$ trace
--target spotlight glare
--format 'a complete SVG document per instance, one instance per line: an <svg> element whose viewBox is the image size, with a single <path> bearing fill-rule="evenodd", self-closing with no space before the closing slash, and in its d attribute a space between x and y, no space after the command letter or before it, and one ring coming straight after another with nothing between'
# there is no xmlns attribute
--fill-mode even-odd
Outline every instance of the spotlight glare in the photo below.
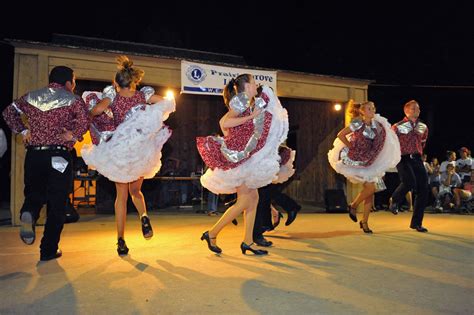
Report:
<svg viewBox="0 0 474 315"><path fill-rule="evenodd" d="M337 103L334 105L334 109L337 111L340 111L342 108L341 104Z"/></svg>
<svg viewBox="0 0 474 315"><path fill-rule="evenodd" d="M170 89L166 91L166 97L164 98L170 99L174 99L174 94L173 90Z"/></svg>

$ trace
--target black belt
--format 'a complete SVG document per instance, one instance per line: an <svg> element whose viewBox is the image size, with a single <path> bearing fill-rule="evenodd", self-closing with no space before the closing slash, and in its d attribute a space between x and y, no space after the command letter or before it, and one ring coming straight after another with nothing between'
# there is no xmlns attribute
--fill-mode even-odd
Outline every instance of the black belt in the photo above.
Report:
<svg viewBox="0 0 474 315"><path fill-rule="evenodd" d="M415 154L408 154L402 155L402 158L419 159L421 159L421 154L417 153L413 153Z"/></svg>
<svg viewBox="0 0 474 315"><path fill-rule="evenodd" d="M40 151L45 150L61 150L68 151L70 150L66 147L61 145L46 145L44 146L27 146L27 149L30 150Z"/></svg>

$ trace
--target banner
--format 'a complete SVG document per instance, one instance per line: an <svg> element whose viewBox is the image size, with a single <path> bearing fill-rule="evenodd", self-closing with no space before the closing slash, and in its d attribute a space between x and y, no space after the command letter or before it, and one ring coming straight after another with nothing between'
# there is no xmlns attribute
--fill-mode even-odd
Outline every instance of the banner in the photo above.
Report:
<svg viewBox="0 0 474 315"><path fill-rule="evenodd" d="M222 95L223 88L231 79L237 77L239 74L248 73L253 75L257 85L266 85L272 88L277 94L277 71L268 71L220 66L191 62L182 60L181 65L181 93L209 95Z"/></svg>

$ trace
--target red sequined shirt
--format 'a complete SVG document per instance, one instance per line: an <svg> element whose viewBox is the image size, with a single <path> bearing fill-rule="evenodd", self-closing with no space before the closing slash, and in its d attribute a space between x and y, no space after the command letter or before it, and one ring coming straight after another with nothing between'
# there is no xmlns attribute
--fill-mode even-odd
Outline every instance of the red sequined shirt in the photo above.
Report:
<svg viewBox="0 0 474 315"><path fill-rule="evenodd" d="M418 120L414 123L406 117L403 120L393 125L392 128L396 133L399 139L401 152L401 155L414 154L422 154L425 145L428 137L428 128L425 124Z"/></svg>
<svg viewBox="0 0 474 315"><path fill-rule="evenodd" d="M375 160L382 149L385 141L386 135L385 130L379 122L373 121L373 123L370 127L363 123L359 129L355 130L351 135L350 141L351 145L348 155L349 158L354 161L362 162L364 167L370 166ZM365 133L367 128L373 132L373 138L368 137Z"/></svg>
<svg viewBox="0 0 474 315"><path fill-rule="evenodd" d="M146 100L145 95L142 91L137 91L134 95L130 97L125 97L117 94L110 107L113 113L115 128L123 122L128 111L135 106L141 104L147 104Z"/></svg>
<svg viewBox="0 0 474 315"><path fill-rule="evenodd" d="M88 114L82 99L65 90L59 91L65 88L61 85L56 83L51 83L45 88L28 93L16 100L3 111L3 116L6 122L12 131L16 133L20 133L29 128L31 138L29 145L39 146L52 145L62 145L71 149L76 141L82 140L82 136L87 130L89 126ZM73 141L67 141L62 138L65 129L73 133ZM61 95L66 96L67 101L63 98L54 99L55 95ZM28 127L22 122L22 114L26 119ZM57 103L63 104L57 107ZM47 100L49 105L47 105L45 100ZM33 102L35 105L28 103Z"/></svg>
<svg viewBox="0 0 474 315"><path fill-rule="evenodd" d="M198 150L203 160L208 167L212 169L218 168L224 170L228 170L236 167L248 160L251 156L260 150L265 145L271 125L272 114L268 112L264 112L265 117L264 120L263 130L261 135L254 150L251 151L248 157L243 159L236 163L230 161L221 153L221 145L210 136L208 137L197 137L196 140ZM229 129L228 135L224 139L227 148L231 150L242 151L246 147L247 143L254 132L254 125L252 120L250 120L240 125ZM241 117L250 115L250 109L248 109L240 115L238 116Z"/></svg>

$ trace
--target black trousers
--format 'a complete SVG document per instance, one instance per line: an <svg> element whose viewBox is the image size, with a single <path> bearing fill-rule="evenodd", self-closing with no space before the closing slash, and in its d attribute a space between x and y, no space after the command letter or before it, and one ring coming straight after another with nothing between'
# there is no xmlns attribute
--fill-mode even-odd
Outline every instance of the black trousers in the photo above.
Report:
<svg viewBox="0 0 474 315"><path fill-rule="evenodd" d="M273 222L272 224L271 205L272 201L277 205L287 212L292 211L299 211L300 207L298 203L290 197L285 194L281 191L283 187L281 184L272 184L265 186L258 189L259 196L259 200L257 208L256 217L253 232L253 237L254 239L262 237L263 233L269 229L267 228L272 228Z"/></svg>
<svg viewBox="0 0 474 315"><path fill-rule="evenodd" d="M21 213L27 211L31 213L35 221L38 219L41 208L45 203L47 206L47 217L43 235L40 247L41 254L46 255L54 254L58 248L60 237L65 221L65 213L66 205L72 179L72 173L71 156L68 151L60 150L32 150L28 149L25 157L24 174L24 194L25 198L24 203L21 209ZM63 157L68 163L66 169L62 173L52 167L52 157Z"/></svg>
<svg viewBox="0 0 474 315"><path fill-rule="evenodd" d="M398 186L392 195L392 201L398 204L401 204L405 198L406 193L411 190L414 192L414 210L410 226L421 226L422 224L424 214L424 210L427 203L428 189L428 178L420 155L402 155L401 160L397 166L397 169L401 183Z"/></svg>

